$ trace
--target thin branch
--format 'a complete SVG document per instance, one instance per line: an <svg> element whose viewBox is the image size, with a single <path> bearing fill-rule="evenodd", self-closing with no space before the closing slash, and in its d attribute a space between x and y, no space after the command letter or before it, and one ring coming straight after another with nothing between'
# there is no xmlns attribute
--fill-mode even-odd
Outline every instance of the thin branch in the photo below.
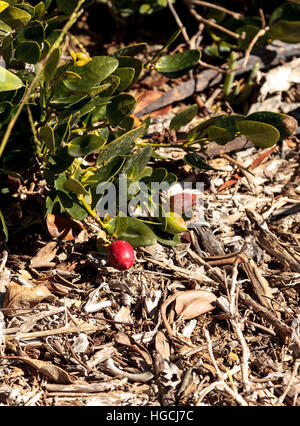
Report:
<svg viewBox="0 0 300 426"><path fill-rule="evenodd" d="M299 366L300 366L300 359L297 359L295 362L293 370L291 373L290 377L285 390L280 397L279 397L277 402L276 405L281 405L290 389L293 383L293 381L297 375Z"/></svg>
<svg viewBox="0 0 300 426"><path fill-rule="evenodd" d="M217 24L212 20L207 20L197 13L193 7L190 8L190 13L200 22L202 22L207 25L211 26L235 38L236 39L243 39L244 35L244 33L241 34L241 35L231 31L224 27Z"/></svg>
<svg viewBox="0 0 300 426"><path fill-rule="evenodd" d="M192 0L188 2L191 3L202 6L204 6L221 11L232 16L236 19L238 19L242 18L242 14L229 10L226 8L216 4L200 0Z"/></svg>
<svg viewBox="0 0 300 426"><path fill-rule="evenodd" d="M227 393L233 398L236 400L239 405L243 406L247 406L249 405L240 394L236 391L236 387L233 382L232 384L233 388L230 387L224 380L224 379L223 375L218 366L214 356L212 346L212 342L209 333L207 329L205 329L204 332L207 341L208 347L208 351L214 367L219 378L219 380L215 386L222 386ZM197 404L199 404L199 400L198 400ZM200 399L202 399L200 395Z"/></svg>
<svg viewBox="0 0 300 426"><path fill-rule="evenodd" d="M168 0L168 6L177 24L182 31L182 34L186 42L186 43L190 45L190 40L186 31L186 29L183 24L178 15L175 9L170 0Z"/></svg>
<svg viewBox="0 0 300 426"><path fill-rule="evenodd" d="M259 30L251 41L245 53L245 56L244 61L242 67L242 69L246 67L252 50L254 47L254 46L260 37L264 36L266 33L270 28L271 27L266 27Z"/></svg>
<svg viewBox="0 0 300 426"><path fill-rule="evenodd" d="M233 318L230 321L235 331L239 341L242 348L241 368L243 383L246 392L250 392L251 386L249 379L249 367L250 351L242 332L242 320L239 320L237 304L238 300L237 290L238 290L237 284L238 266L238 257L233 266L232 275L230 294L230 308L229 306L230 312Z"/></svg>

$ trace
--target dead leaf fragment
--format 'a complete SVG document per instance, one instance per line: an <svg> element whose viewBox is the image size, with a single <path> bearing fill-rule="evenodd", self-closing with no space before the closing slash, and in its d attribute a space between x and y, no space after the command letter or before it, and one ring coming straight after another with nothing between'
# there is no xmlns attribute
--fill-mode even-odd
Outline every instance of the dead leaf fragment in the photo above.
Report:
<svg viewBox="0 0 300 426"><path fill-rule="evenodd" d="M47 227L50 234L53 238L58 238L62 240L73 240L78 237L78 236L85 228L81 224L77 222L72 219L66 218L52 214L48 214L47 219Z"/></svg>
<svg viewBox="0 0 300 426"><path fill-rule="evenodd" d="M56 242L49 242L37 252L36 256L31 259L30 266L33 268L51 267L55 266L55 262L51 262L54 258L56 254L58 248Z"/></svg>
<svg viewBox="0 0 300 426"><path fill-rule="evenodd" d="M152 90L146 90L142 95L135 109L135 114L142 113L145 108L150 104L158 99L165 94L163 92ZM169 113L172 108L172 105L168 105L152 112L149 114L152 118L156 117L160 115L165 115Z"/></svg>
<svg viewBox="0 0 300 426"><path fill-rule="evenodd" d="M42 301L52 301L56 298L51 293L48 288L44 285L36 285L38 286L28 288L13 282L11 282L7 287L7 289L4 300L3 304L3 308L8 308L12 310L7 311L7 315L12 316L22 313L22 309L27 309L33 307ZM18 309L18 311L14 311L14 309Z"/></svg>
<svg viewBox="0 0 300 426"><path fill-rule="evenodd" d="M210 311L215 308L215 304L217 297L212 293L208 291L198 290L189 290L180 294L176 297L175 306L175 310L177 314L181 316L183 320L193 319L205 313Z"/></svg>
<svg viewBox="0 0 300 426"><path fill-rule="evenodd" d="M26 357L18 357L18 359L24 362L36 371L36 372L45 376L52 380L54 383L65 384L71 384L76 382L78 383L85 384L84 380L80 382L74 377L61 368L55 365L48 361L37 360Z"/></svg>

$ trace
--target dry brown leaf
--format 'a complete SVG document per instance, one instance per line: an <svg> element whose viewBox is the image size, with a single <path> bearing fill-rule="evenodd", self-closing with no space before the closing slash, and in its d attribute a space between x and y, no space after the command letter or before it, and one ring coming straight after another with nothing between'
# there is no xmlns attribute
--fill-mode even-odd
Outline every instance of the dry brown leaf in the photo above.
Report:
<svg viewBox="0 0 300 426"><path fill-rule="evenodd" d="M51 267L55 266L55 262L51 262L54 258L56 254L58 247L56 242L49 242L37 252L36 256L31 259L30 265L32 268Z"/></svg>
<svg viewBox="0 0 300 426"><path fill-rule="evenodd" d="M35 370L36 372L45 376L52 380L53 382L61 384L71 384L76 382L78 383L85 384L85 381L79 381L74 377L61 368L55 365L48 361L37 360L26 357L18 357L18 359L24 362Z"/></svg>
<svg viewBox="0 0 300 426"><path fill-rule="evenodd" d="M130 348L141 355L145 361L149 366L152 366L152 360L150 355L147 349L141 344L137 342L131 337L125 333L121 331L119 331L115 336L115 340L118 344L126 346Z"/></svg>
<svg viewBox="0 0 300 426"><path fill-rule="evenodd" d="M147 106L158 99L163 95L164 95L164 92L157 91L153 90L147 90L142 94L137 105L135 109L135 114L136 114L143 111ZM149 115L153 118L160 115L165 115L170 112L171 108L172 110L172 105L168 105L164 107L149 114Z"/></svg>
<svg viewBox="0 0 300 426"><path fill-rule="evenodd" d="M8 284L3 304L3 308L8 308L12 310L7 311L7 315L11 316L22 313L22 309L26 309L31 308L39 303L44 300L51 302L56 298L51 293L48 288L44 285L38 285L34 287L25 287L11 281L9 285ZM18 309L18 311L14 311L14 309Z"/></svg>
<svg viewBox="0 0 300 426"><path fill-rule="evenodd" d="M52 214L48 214L47 219L47 227L50 234L53 238L58 238L64 240L73 240L78 237L78 236L85 228L79 223L71 219L66 218Z"/></svg>
<svg viewBox="0 0 300 426"><path fill-rule="evenodd" d="M193 319L200 315L210 311L215 308L215 304L217 297L212 293L208 291L198 290L188 290L183 292L176 297L175 306L175 310L177 314L181 316L183 320Z"/></svg>

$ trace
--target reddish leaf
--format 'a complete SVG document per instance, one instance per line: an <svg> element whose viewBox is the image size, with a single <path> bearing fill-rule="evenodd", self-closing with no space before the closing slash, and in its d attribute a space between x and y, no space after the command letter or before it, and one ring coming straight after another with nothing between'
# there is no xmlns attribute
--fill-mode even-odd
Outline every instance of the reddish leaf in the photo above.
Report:
<svg viewBox="0 0 300 426"><path fill-rule="evenodd" d="M151 90L149 90L144 92L139 100L137 105L135 109L135 114L136 114L143 111L148 105L155 101L159 98L164 95L164 92L162 92ZM150 115L153 118L159 115L165 115L169 113L172 108L172 105L168 105L164 107L152 112L152 113L146 115Z"/></svg>
<svg viewBox="0 0 300 426"><path fill-rule="evenodd" d="M257 158L253 161L251 165L250 170L254 170L257 167L267 158L277 149L278 149L278 145L274 145L274 146L264 152Z"/></svg>

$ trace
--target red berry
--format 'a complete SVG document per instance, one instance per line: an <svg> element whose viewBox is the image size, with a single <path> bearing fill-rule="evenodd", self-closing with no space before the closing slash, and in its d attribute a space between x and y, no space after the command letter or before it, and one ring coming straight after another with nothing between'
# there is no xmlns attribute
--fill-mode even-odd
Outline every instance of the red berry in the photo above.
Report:
<svg viewBox="0 0 300 426"><path fill-rule="evenodd" d="M121 271L130 269L133 266L135 258L133 247L126 241L120 240L112 242L108 248L107 255L107 259L110 265L117 269Z"/></svg>

